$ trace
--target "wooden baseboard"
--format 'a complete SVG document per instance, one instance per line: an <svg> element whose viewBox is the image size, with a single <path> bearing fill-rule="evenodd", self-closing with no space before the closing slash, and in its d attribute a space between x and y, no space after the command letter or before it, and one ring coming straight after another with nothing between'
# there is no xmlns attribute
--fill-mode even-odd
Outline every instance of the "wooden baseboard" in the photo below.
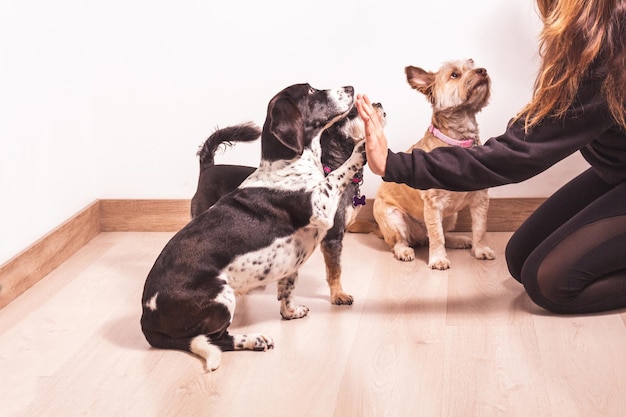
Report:
<svg viewBox="0 0 626 417"><path fill-rule="evenodd" d="M5 306L53 270L59 266L100 232L100 201L95 201L84 209L37 241L29 247L2 265L0 265L0 308Z"/></svg>
<svg viewBox="0 0 626 417"><path fill-rule="evenodd" d="M132 231L167 232L177 231L190 220L190 199L168 199L166 200L97 200L0 267L0 308L5 306L65 261L100 232ZM513 231L546 199L540 198L500 198L491 200L488 218L488 231L494 232ZM456 231L471 231L471 221L467 209L460 212ZM373 219L372 210L373 201L369 200L358 217Z"/></svg>
<svg viewBox="0 0 626 417"><path fill-rule="evenodd" d="M168 199L166 200L100 200L101 214L101 223L103 232L119 231L145 231L149 232L154 231L177 231L190 221L190 200L182 199L178 200Z"/></svg>
<svg viewBox="0 0 626 417"><path fill-rule="evenodd" d="M183 227L190 219L190 200L100 200L102 231L176 231ZM546 199L542 198L497 198L491 199L488 217L488 231L499 232L513 231ZM464 209L459 214L456 230L464 232L471 230L471 221L468 210ZM373 219L372 209L373 200L369 199L359 214L359 218Z"/></svg>

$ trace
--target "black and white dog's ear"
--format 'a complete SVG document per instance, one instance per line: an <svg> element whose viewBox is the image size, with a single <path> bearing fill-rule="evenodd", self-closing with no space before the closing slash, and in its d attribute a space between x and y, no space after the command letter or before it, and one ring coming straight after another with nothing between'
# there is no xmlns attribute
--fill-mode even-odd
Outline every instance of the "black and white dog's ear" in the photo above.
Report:
<svg viewBox="0 0 626 417"><path fill-rule="evenodd" d="M263 144L273 147L285 147L282 151L279 148L268 150L271 155L285 155L285 149L295 154L295 156L301 156L304 150L305 141L304 134L304 120L302 115L296 104L291 97L287 97L283 96L270 103L264 129L264 133ZM265 151L264 156L268 155Z"/></svg>

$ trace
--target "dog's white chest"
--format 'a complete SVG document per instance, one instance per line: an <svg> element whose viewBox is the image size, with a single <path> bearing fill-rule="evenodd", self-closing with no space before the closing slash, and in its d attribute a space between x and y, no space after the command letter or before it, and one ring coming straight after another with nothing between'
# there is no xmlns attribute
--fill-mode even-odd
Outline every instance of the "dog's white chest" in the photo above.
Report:
<svg viewBox="0 0 626 417"><path fill-rule="evenodd" d="M256 251L237 256L223 271L227 276L229 285L239 294L243 294L256 287L262 286L295 273L304 262L309 258L325 234L315 227L305 227L292 235L276 239L271 245Z"/></svg>

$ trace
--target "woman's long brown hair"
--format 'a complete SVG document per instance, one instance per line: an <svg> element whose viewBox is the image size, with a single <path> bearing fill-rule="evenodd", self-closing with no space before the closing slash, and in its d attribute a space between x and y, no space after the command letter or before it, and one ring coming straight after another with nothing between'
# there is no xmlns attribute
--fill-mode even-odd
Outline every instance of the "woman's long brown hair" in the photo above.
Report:
<svg viewBox="0 0 626 417"><path fill-rule="evenodd" d="M596 58L604 60L608 71L602 85L602 93L613 119L626 131L626 0L537 0L538 9L544 24L540 37L540 45L539 52L542 60L538 76L535 82L533 98L517 117L525 120L525 126L527 130L540 122L546 117L562 117L573 102L582 79L592 63Z"/></svg>

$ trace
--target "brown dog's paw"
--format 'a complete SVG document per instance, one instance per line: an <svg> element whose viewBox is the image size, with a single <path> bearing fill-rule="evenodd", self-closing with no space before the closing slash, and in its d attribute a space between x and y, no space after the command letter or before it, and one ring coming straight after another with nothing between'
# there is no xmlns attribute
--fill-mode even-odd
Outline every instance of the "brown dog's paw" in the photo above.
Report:
<svg viewBox="0 0 626 417"><path fill-rule="evenodd" d="M495 253L492 249L487 246L480 246L482 247L474 248L472 250L472 254L476 259L485 260L491 260L495 259Z"/></svg>
<svg viewBox="0 0 626 417"><path fill-rule="evenodd" d="M353 303L353 297L350 295L344 292L339 292L335 294L331 294L331 303L335 305L352 305Z"/></svg>
<svg viewBox="0 0 626 417"><path fill-rule="evenodd" d="M415 253L413 248L407 246L397 245L393 248L393 250L394 254L397 259L406 262L413 261L415 258Z"/></svg>
<svg viewBox="0 0 626 417"><path fill-rule="evenodd" d="M450 262L448 258L446 257L437 257L435 258L429 262L428 267L431 269L441 270L445 270L450 268Z"/></svg>

